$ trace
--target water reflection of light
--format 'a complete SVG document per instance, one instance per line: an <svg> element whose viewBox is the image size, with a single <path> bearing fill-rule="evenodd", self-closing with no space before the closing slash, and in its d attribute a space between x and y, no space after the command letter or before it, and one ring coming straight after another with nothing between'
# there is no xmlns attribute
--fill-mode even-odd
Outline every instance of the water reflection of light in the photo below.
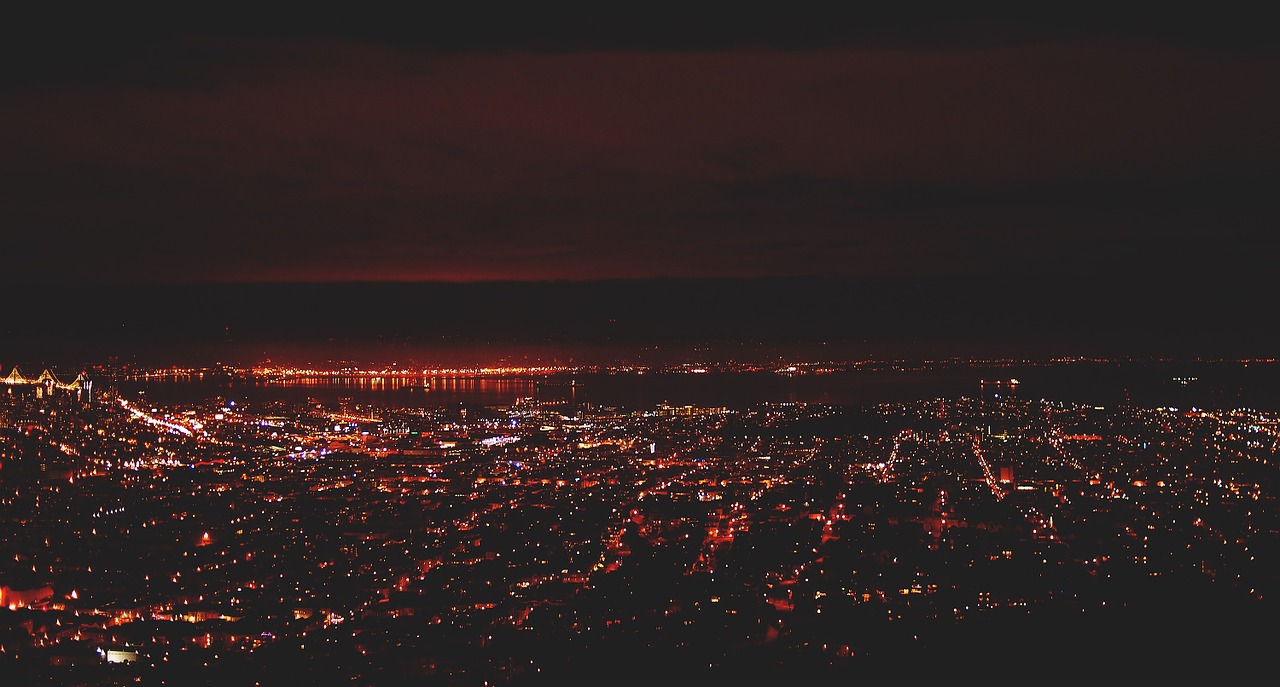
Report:
<svg viewBox="0 0 1280 687"><path fill-rule="evenodd" d="M535 384L533 380L518 378L459 377L432 377L432 388L437 388L455 390L502 390L531 388Z"/></svg>
<svg viewBox="0 0 1280 687"><path fill-rule="evenodd" d="M328 388L345 388L376 391L397 390L414 387L425 387L426 378L411 376L371 376L354 375L348 376L334 375L321 377L302 376L264 382L258 382L258 386Z"/></svg>

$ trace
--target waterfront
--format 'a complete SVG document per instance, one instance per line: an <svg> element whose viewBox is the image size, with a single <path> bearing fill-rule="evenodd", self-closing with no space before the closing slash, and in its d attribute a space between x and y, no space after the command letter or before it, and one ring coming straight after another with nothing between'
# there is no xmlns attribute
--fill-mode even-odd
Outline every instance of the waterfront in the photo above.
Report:
<svg viewBox="0 0 1280 687"><path fill-rule="evenodd" d="M192 376L120 380L119 391L133 398L140 392L156 403L195 403L219 397L247 403L316 401L331 404L350 402L375 407L440 407L460 404L506 406L522 399L642 409L663 404L713 406L741 409L755 404L796 402L854 406L981 394L1012 394L1027 398L1109 405L1128 403L1150 407L1280 408L1280 364L1232 362L1089 362L1002 366L888 367L884 369L833 372L824 374L781 374L773 372L715 372L692 374L685 372L598 372L531 375L432 375L342 376L277 380L237 379Z"/></svg>

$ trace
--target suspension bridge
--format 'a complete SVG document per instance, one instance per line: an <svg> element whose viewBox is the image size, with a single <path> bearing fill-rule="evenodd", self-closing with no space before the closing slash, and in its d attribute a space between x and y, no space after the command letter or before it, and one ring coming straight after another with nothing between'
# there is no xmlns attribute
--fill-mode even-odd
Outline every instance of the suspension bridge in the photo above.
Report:
<svg viewBox="0 0 1280 687"><path fill-rule="evenodd" d="M92 382L83 372L79 374L71 381L63 381L47 367L40 375L33 377L27 377L16 364L7 375L0 380L6 385L11 387L20 386L28 386L41 387L46 391L51 392L55 389L70 391L90 390Z"/></svg>

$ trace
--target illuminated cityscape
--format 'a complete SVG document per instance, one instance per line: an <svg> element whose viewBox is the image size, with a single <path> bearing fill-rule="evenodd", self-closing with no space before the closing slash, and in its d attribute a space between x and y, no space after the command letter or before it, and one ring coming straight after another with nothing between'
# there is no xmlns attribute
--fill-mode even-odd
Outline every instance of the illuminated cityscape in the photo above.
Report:
<svg viewBox="0 0 1280 687"><path fill-rule="evenodd" d="M1265 8L972 3L612 7L591 11L532 2L217 8L39 4L6 9L0 78L0 687L573 686L1128 683L1147 685L1267 680L1280 580L1280 278L1280 203L1280 36Z"/></svg>
<svg viewBox="0 0 1280 687"><path fill-rule="evenodd" d="M385 403L238 401L221 394L186 403L149 402L147 391L10 382L0 397L0 512L8 531L0 552L6 670L36 684L248 684L282 675L322 684L543 684L620 670L649 679L672 669L717 680L824 670L829 676L893 674L906 668L967 675L975 655L982 670L1021 670L1064 662L1061 652L1089 652L1097 662L1145 656L1121 673L1157 675L1177 652L1243 650L1248 618L1262 618L1278 590L1276 499L1280 414L1254 409L1105 406L1031 398L1018 378L992 378L975 385L971 394L856 407L797 401L722 407L665 404L636 408L519 397L500 405L402 403L393 387L377 388ZM160 370L130 374L157 389L182 383ZM691 371L609 370L602 375L699 375ZM268 389L276 370L246 370ZM1094 672L1069 663L1054 670Z"/></svg>

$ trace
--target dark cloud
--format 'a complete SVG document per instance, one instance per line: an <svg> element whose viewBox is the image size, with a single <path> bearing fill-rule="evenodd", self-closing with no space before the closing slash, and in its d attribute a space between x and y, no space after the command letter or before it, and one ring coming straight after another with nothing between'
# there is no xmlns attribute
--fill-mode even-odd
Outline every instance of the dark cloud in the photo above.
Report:
<svg viewBox="0 0 1280 687"><path fill-rule="evenodd" d="M160 78L62 84L11 93L0 106L0 166L19 252L53 251L88 278L169 280L568 279L673 276L853 276L986 269L988 255L1035 261L1104 232L1139 241L1160 230L1182 236L1204 230L1180 217L1187 207L1217 206L1220 220L1230 232L1265 220L1280 140L1273 132L1280 104L1262 85L1280 78L1278 60L1162 43L1079 39L926 50L879 46L790 50L743 48L691 51L457 52L348 39L207 38Z"/></svg>
<svg viewBox="0 0 1280 687"><path fill-rule="evenodd" d="M1267 23L1226 12L1051 12L975 6L921 12L905 5L896 9L718 14L653 8L623 20L539 8L511 13L428 9L409 15L263 13L258 16L94 15L7 21L0 63L0 210L6 229L6 284L190 285L189 299L231 321L216 285L278 283L266 301L319 299L299 311L321 317L332 294L285 289L287 282L601 282L615 287L540 295L635 312L635 331L693 326L709 308L726 316L707 332L738 336L732 317L750 321L755 308L788 313L778 327L865 319L905 332L893 315L905 311L954 333L974 322L974 309L1049 332L1061 316L1104 329L1167 324L1189 303L1217 323L1246 319L1280 294L1268 278L1277 180L1280 60ZM359 288L347 305L379 298L417 304L417 294ZM668 308L691 289L704 295L666 320L645 308ZM562 321L501 289L501 297L543 313L550 337ZM725 293L748 294L739 308L722 309ZM814 338L853 330L808 327ZM422 293L433 304L464 292ZM238 290L234 304L257 302Z"/></svg>

